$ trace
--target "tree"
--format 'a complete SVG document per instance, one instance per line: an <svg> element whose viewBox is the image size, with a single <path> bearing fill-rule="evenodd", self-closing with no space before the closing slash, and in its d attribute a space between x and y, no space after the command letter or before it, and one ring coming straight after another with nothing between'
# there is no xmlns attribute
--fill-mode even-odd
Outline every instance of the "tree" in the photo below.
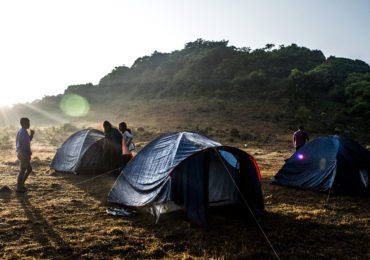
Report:
<svg viewBox="0 0 370 260"><path fill-rule="evenodd" d="M346 81L345 94L348 98L347 102L350 106L350 113L358 115L365 115L367 119L365 120L370 120L370 73L360 74L362 73L351 73Z"/></svg>
<svg viewBox="0 0 370 260"><path fill-rule="evenodd" d="M275 48L275 45L270 43L269 43L265 45L264 50L271 50L274 46Z"/></svg>

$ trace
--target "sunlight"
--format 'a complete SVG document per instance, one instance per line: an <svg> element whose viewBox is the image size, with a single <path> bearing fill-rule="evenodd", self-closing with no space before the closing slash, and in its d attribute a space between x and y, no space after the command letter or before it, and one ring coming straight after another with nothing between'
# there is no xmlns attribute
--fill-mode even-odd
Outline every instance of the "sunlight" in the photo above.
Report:
<svg viewBox="0 0 370 260"><path fill-rule="evenodd" d="M20 117L19 114L14 111L13 110L13 109L5 107L1 107L0 110L1 117L0 120L0 124L2 124L5 126L13 125L17 125L19 122Z"/></svg>
<svg viewBox="0 0 370 260"><path fill-rule="evenodd" d="M6 109L10 108L13 104L18 103L17 100L17 96L19 99L19 95L15 95L10 91L14 91L12 90L7 90L4 94L4 91L0 97L0 108L2 109Z"/></svg>
<svg viewBox="0 0 370 260"><path fill-rule="evenodd" d="M39 113L44 116L53 121L59 123L64 123L68 122L67 120L63 119L59 116L54 115L34 106L31 104L21 104L32 110Z"/></svg>
<svg viewBox="0 0 370 260"><path fill-rule="evenodd" d="M7 111L5 111L5 108L0 107L0 113L1 117L0 120L0 124L6 125L4 126L10 125L10 123L11 123L7 114Z"/></svg>

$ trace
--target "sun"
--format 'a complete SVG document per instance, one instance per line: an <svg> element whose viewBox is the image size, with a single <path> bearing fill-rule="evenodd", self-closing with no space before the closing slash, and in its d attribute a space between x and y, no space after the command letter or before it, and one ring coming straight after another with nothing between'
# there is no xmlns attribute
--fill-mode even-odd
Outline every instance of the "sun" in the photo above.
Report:
<svg viewBox="0 0 370 260"><path fill-rule="evenodd" d="M7 95L7 94L4 90L0 96L0 107L3 108L9 108L13 105L20 102L17 102L16 97L15 97L11 95Z"/></svg>

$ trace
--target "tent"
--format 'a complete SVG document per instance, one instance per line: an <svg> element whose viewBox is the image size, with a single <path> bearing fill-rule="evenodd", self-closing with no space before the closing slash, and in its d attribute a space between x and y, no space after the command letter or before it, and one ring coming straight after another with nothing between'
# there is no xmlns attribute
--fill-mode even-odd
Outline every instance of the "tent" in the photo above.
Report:
<svg viewBox="0 0 370 260"><path fill-rule="evenodd" d="M370 152L354 141L348 138L341 136L327 136L318 138L306 144L291 156L273 178L272 182L277 184L329 192L333 194L364 195L368 196L370 193L369 186Z"/></svg>
<svg viewBox="0 0 370 260"><path fill-rule="evenodd" d="M184 209L189 217L202 226L208 226L207 213L210 206L237 204L244 208L249 207L256 219L262 217L264 206L258 167L253 158L245 152L236 148L226 146L198 134L186 132L164 134L145 146L127 165L122 171L109 193L107 201L123 205L149 208L158 219L161 213L167 212L180 208Z"/></svg>
<svg viewBox="0 0 370 260"><path fill-rule="evenodd" d="M49 167L57 171L65 172L80 173L92 171L98 171L104 169L103 154L103 150L104 132L94 129L85 129L77 132L70 136L62 145L57 151Z"/></svg>

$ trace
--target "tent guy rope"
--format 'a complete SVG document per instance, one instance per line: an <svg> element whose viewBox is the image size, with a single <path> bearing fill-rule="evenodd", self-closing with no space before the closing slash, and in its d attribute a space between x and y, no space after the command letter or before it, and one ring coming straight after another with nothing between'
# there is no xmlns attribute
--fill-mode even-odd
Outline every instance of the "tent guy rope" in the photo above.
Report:
<svg viewBox="0 0 370 260"><path fill-rule="evenodd" d="M88 182L92 180L107 174L118 170L122 168L121 167L111 170L108 171L93 177L80 182L73 185L79 185L83 183Z"/></svg>
<svg viewBox="0 0 370 260"><path fill-rule="evenodd" d="M214 148L214 149L219 157L224 167L228 173L232 181L239 193L243 201L247 207L251 214L255 222L264 236L269 245L274 253L277 259L280 259L270 240L268 238L262 227L259 223L253 212L250 207L242 193L237 185L225 163L217 148Z"/></svg>

